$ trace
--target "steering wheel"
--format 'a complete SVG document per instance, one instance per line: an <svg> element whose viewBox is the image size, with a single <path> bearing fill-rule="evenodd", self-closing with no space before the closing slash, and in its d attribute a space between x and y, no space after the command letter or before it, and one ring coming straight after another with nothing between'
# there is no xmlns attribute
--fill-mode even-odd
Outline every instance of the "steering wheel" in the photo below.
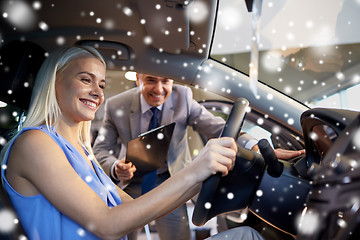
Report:
<svg viewBox="0 0 360 240"><path fill-rule="evenodd" d="M353 120L357 118L358 112L349 110L337 109L318 108L314 108L304 112L300 118L303 131L305 147L306 147L307 163L308 167L315 163L321 165L324 158L328 150L332 148L333 142ZM330 137L334 138L331 141Z"/></svg>
<svg viewBox="0 0 360 240"><path fill-rule="evenodd" d="M208 220L217 215L225 212L244 209L249 204L252 198L260 180L259 176L261 176L265 168L265 164L261 155L247 149L238 146L238 151L234 168L229 173L227 176L221 177L220 173L214 174L204 181L196 202L192 220L195 225L200 226L206 223ZM249 104L248 100L244 98L238 98L235 102L229 115L220 137L231 137L235 139L238 137L246 114L246 109Z"/></svg>

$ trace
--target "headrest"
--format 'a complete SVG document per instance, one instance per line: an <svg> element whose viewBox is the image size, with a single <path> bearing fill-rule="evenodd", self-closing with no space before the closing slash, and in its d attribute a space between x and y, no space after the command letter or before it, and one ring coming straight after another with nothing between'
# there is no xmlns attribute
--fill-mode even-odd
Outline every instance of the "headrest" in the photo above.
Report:
<svg viewBox="0 0 360 240"><path fill-rule="evenodd" d="M0 48L0 100L25 110L28 108L36 75L42 64L45 58L45 50L36 44L28 41L13 41L6 44Z"/></svg>

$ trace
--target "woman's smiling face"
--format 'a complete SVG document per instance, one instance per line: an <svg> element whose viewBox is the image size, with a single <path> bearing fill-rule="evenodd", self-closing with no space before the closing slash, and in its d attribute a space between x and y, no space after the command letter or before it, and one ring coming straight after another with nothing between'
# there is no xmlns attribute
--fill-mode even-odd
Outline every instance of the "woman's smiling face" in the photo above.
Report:
<svg viewBox="0 0 360 240"><path fill-rule="evenodd" d="M55 86L57 100L63 116L68 121L72 121L76 122L93 120L95 116L95 113L104 100L104 94L103 90L105 86L105 67L101 61L94 57L84 56L72 60L66 68L62 72L57 75Z"/></svg>

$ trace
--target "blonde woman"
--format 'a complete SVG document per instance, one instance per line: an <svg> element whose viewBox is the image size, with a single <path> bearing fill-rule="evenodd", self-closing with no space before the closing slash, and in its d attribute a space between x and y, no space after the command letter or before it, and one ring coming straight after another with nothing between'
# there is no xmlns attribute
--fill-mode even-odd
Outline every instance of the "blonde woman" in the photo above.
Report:
<svg viewBox="0 0 360 240"><path fill-rule="evenodd" d="M105 62L97 51L90 47L65 47L54 52L46 59L37 76L30 105L25 122L20 130L8 143L2 151L2 174L3 185L30 239L120 239L128 233L173 210L184 203L198 192L202 182L214 172L220 172L225 176L234 163L237 148L233 139L225 138L211 140L191 165L166 181L157 188L134 200L114 184L97 163L90 148L90 121L94 119L95 113L104 100L103 90L105 86ZM228 231L226 236L238 239L261 239L260 235L249 227ZM222 238L221 234L216 238Z"/></svg>

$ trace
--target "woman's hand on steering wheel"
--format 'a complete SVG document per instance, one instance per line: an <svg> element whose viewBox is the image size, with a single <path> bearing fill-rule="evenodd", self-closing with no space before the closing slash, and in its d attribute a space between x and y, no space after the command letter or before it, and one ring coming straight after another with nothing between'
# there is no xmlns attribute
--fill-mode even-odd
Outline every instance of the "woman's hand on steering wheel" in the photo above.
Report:
<svg viewBox="0 0 360 240"><path fill-rule="evenodd" d="M233 167L235 162L237 150L237 146L235 140L229 137L222 137L215 139L210 139L207 143L204 148L191 164L190 170L191 168L197 176L198 183L203 181L213 174L220 172L225 177Z"/></svg>

